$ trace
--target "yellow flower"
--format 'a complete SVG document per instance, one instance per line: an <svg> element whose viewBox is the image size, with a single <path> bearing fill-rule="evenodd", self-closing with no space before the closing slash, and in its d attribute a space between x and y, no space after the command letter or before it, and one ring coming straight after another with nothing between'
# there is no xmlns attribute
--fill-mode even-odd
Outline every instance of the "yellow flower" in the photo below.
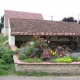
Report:
<svg viewBox="0 0 80 80"><path fill-rule="evenodd" d="M56 55L56 52L53 52L53 55Z"/></svg>
<svg viewBox="0 0 80 80"><path fill-rule="evenodd" d="M54 52L55 54L57 53L55 52Z"/></svg>
<svg viewBox="0 0 80 80"><path fill-rule="evenodd" d="M54 53L52 52L54 51L50 50L50 54Z"/></svg>
<svg viewBox="0 0 80 80"><path fill-rule="evenodd" d="M56 55L56 52L52 51L54 50L50 50L50 54L54 55L52 56Z"/></svg>
<svg viewBox="0 0 80 80"><path fill-rule="evenodd" d="M54 51L53 54L54 55L55 55Z"/></svg>

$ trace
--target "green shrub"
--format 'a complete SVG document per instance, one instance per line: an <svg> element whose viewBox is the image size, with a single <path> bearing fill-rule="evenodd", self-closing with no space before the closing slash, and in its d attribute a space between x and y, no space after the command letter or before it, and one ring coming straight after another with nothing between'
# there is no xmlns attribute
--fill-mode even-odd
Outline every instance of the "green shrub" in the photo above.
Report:
<svg viewBox="0 0 80 80"><path fill-rule="evenodd" d="M22 54L19 54L19 59L21 60L25 60L27 57L28 56L24 53L20 53Z"/></svg>
<svg viewBox="0 0 80 80"><path fill-rule="evenodd" d="M11 54L4 54L2 57L2 58L5 62L6 63L12 63L13 60L11 56L9 55Z"/></svg>
<svg viewBox="0 0 80 80"><path fill-rule="evenodd" d="M8 70L9 68L9 66L5 64L6 65L1 64L0 67L0 69L4 70Z"/></svg>
<svg viewBox="0 0 80 80"><path fill-rule="evenodd" d="M33 53L35 48L34 49L34 45L30 45L27 49L27 53L30 54L32 54Z"/></svg>
<svg viewBox="0 0 80 80"><path fill-rule="evenodd" d="M0 64L0 75L9 75L10 73L10 75L14 73L15 72L15 68L14 64Z"/></svg>
<svg viewBox="0 0 80 80"><path fill-rule="evenodd" d="M2 69L0 69L0 75L8 75L8 71L6 71Z"/></svg>
<svg viewBox="0 0 80 80"><path fill-rule="evenodd" d="M59 58L55 59L56 62L60 62L67 63L71 63L72 61L73 60L69 57L62 57L64 58Z"/></svg>
<svg viewBox="0 0 80 80"><path fill-rule="evenodd" d="M4 52L5 51L2 45L0 45L0 57L1 59L2 55Z"/></svg>
<svg viewBox="0 0 80 80"><path fill-rule="evenodd" d="M78 60L80 63L80 56Z"/></svg>
<svg viewBox="0 0 80 80"><path fill-rule="evenodd" d="M0 64L5 64L5 61L2 59L0 59Z"/></svg>
<svg viewBox="0 0 80 80"><path fill-rule="evenodd" d="M2 35L4 34L0 34L0 44L7 40L8 38L9 37Z"/></svg>
<svg viewBox="0 0 80 80"><path fill-rule="evenodd" d="M79 59L79 57L71 55L70 54L70 59L71 57L73 63L74 62L76 61L76 63Z"/></svg>
<svg viewBox="0 0 80 80"><path fill-rule="evenodd" d="M2 55L2 59L6 62L4 63L13 63L13 53L15 53L11 50L5 50Z"/></svg>

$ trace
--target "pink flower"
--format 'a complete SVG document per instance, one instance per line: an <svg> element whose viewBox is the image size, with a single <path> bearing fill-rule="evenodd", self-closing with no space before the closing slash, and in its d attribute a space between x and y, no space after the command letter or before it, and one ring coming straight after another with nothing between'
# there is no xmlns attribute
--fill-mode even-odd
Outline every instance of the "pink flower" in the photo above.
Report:
<svg viewBox="0 0 80 80"><path fill-rule="evenodd" d="M50 43L50 41L47 42Z"/></svg>

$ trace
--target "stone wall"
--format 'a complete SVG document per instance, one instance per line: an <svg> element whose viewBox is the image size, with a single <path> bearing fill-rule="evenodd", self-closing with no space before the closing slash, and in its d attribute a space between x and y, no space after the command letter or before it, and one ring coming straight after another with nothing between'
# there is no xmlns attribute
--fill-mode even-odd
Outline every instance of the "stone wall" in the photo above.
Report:
<svg viewBox="0 0 80 80"><path fill-rule="evenodd" d="M19 61L16 56L12 57L14 58L15 68L16 66L16 71L27 71L31 72L35 71L39 71L51 73L61 73L74 74L80 74L80 62L66 63L51 63L47 62L35 63L28 63Z"/></svg>

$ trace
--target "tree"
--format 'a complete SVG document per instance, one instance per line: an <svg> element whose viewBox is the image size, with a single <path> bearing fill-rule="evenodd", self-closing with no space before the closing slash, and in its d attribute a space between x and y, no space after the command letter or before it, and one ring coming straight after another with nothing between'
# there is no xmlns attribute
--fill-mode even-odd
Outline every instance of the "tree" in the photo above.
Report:
<svg viewBox="0 0 80 80"><path fill-rule="evenodd" d="M1 23L4 24L4 16L5 15L1 16Z"/></svg>
<svg viewBox="0 0 80 80"><path fill-rule="evenodd" d="M2 18L0 20L1 20L0 27L0 34L1 32L1 28L5 27L4 26L4 15L0 17Z"/></svg>
<svg viewBox="0 0 80 80"><path fill-rule="evenodd" d="M62 20L62 21L71 22L77 22L76 18L75 20L74 17L67 17L69 18L64 17Z"/></svg>

